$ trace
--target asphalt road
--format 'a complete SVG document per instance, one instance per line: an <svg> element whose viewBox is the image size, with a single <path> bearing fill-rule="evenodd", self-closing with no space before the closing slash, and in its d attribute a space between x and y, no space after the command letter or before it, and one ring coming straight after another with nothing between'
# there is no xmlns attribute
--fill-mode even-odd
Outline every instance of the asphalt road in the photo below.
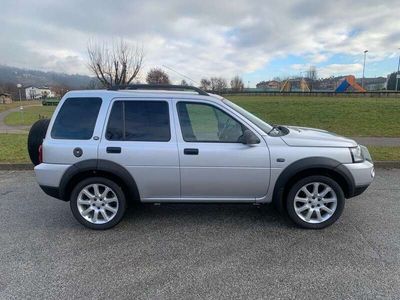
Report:
<svg viewBox="0 0 400 300"><path fill-rule="evenodd" d="M246 205L176 205L146 206L136 210L130 209L121 224L112 230L100 232L85 229L71 215L68 204L44 195L35 182L33 172L0 172L0 299L53 298L117 299L122 298L138 299L251 298L319 299L326 298L346 299L351 298L375 299L380 298L400 298L400 170L378 170L376 180L366 193L347 202L344 214L338 222L328 229L316 231L298 229L286 221L270 206L257 207Z"/></svg>

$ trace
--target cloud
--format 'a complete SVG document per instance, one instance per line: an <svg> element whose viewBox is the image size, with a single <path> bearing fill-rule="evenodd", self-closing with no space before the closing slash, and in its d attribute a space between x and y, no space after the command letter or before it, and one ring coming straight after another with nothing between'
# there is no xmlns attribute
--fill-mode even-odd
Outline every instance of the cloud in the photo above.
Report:
<svg viewBox="0 0 400 300"><path fill-rule="evenodd" d="M305 0L283 1L240 0L234 1L222 0L184 1L176 0L162 1L150 0L146 1L130 0L119 1L71 0L67 1L33 0L22 1L2 0L2 25L0 29L2 40L0 47L0 63L21 67L75 73L88 73L86 66L86 47L89 40L111 41L122 37L133 44L137 42L143 45L146 52L145 71L154 66L167 65L198 81L201 77L220 76L231 77L236 74L245 75L268 67L268 63L279 58L290 56L302 56L307 64L321 64L318 73L331 75L341 72L353 73L358 70L363 50L368 49L368 61L381 61L393 55L399 45L400 30L397 11L398 1L386 0L377 2L370 0L309 1ZM350 57L353 61L347 64L326 64L330 58L338 54ZM176 81L181 78L167 70Z"/></svg>

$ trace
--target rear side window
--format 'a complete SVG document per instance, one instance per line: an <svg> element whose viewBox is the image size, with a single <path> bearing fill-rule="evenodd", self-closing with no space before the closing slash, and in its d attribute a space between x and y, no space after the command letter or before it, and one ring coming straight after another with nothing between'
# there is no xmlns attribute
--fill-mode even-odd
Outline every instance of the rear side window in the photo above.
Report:
<svg viewBox="0 0 400 300"><path fill-rule="evenodd" d="M102 101L101 98L67 98L58 113L52 128L51 135L53 139L66 139L87 140L92 137L94 129Z"/></svg>
<svg viewBox="0 0 400 300"><path fill-rule="evenodd" d="M108 124L106 134L106 139L118 141L169 141L171 137L170 128L169 112L168 103L164 101L116 101L113 105Z"/></svg>

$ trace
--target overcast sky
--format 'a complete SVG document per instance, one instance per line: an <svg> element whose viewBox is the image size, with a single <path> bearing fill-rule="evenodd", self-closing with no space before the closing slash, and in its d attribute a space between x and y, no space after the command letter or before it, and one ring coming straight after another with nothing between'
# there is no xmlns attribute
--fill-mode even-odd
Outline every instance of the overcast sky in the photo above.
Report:
<svg viewBox="0 0 400 300"><path fill-rule="evenodd" d="M278 76L296 75L315 64L320 76L343 75L351 74L361 76L364 49L368 49L366 72L367 77L386 74L396 70L400 44L400 1L382 0L289 1L243 0L220 1L216 0L176 1L130 0L126 1L72 0L65 1L43 0L28 1L2 0L0 22L0 64L19 67L70 73L89 74L86 64L87 57L86 48L89 40L108 41L123 38L133 44L137 42L143 45L145 52L145 70L155 66L166 65L196 80L202 77L221 76L229 78L237 73L253 86L259 81ZM175 81L181 78L166 70Z"/></svg>

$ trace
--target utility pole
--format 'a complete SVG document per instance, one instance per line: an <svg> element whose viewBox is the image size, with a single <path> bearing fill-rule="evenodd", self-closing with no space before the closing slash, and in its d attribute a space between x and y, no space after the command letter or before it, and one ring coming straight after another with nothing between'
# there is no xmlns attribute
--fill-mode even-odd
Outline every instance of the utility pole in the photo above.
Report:
<svg viewBox="0 0 400 300"><path fill-rule="evenodd" d="M366 58L366 54L368 51L369 50L364 50L364 59L363 68L362 81L361 85L364 89L364 82L365 68Z"/></svg>
<svg viewBox="0 0 400 300"><path fill-rule="evenodd" d="M19 98L21 104L21 91L22 85L21 84L17 84L17 86L19 93Z"/></svg>
<svg viewBox="0 0 400 300"><path fill-rule="evenodd" d="M398 67L397 72L395 78L396 79L395 90L396 91L398 91L398 82L400 78L400 53L399 56ZM400 51L400 48L398 48L399 49Z"/></svg>

